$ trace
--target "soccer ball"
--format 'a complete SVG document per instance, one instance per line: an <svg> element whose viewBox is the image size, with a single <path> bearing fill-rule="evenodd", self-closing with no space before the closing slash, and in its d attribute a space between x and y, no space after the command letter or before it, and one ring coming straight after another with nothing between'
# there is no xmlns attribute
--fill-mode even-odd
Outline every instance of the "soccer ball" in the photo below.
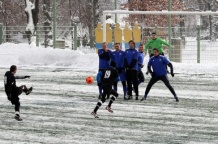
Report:
<svg viewBox="0 0 218 144"><path fill-rule="evenodd" d="M88 84L92 84L94 80L93 81L93 77L89 76L87 77L86 78L86 83Z"/></svg>

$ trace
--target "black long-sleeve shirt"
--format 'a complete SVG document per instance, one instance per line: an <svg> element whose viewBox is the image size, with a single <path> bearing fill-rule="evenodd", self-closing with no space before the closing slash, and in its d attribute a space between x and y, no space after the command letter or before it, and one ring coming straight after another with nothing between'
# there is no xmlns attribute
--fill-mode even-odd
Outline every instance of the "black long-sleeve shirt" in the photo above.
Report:
<svg viewBox="0 0 218 144"><path fill-rule="evenodd" d="M9 71L8 70L5 74L4 78L4 82L5 92L8 96L9 95L13 93L13 90L14 92L17 86L16 85L16 79L23 79L26 77L22 76L17 76L15 77L13 73Z"/></svg>

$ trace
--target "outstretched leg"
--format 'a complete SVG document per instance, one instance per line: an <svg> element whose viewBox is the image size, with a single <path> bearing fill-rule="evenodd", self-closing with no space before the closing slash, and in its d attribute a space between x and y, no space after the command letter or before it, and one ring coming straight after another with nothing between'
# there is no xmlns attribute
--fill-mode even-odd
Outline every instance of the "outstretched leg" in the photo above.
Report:
<svg viewBox="0 0 218 144"><path fill-rule="evenodd" d="M150 80L146 88L144 97L140 100L142 101L146 99L149 92L151 88L159 79L158 77L153 76Z"/></svg>
<svg viewBox="0 0 218 144"><path fill-rule="evenodd" d="M169 90L170 90L177 102L179 101L177 96L174 90L169 81L167 76L163 76L161 79Z"/></svg>
<svg viewBox="0 0 218 144"><path fill-rule="evenodd" d="M31 92L33 88L31 86L29 89L25 86L27 85L23 85L19 87L18 86L19 91L19 95L23 92L27 95L29 95Z"/></svg>
<svg viewBox="0 0 218 144"><path fill-rule="evenodd" d="M112 103L115 101L118 96L118 93L116 91L112 90L111 91L110 93L114 96L112 96L109 102L108 107L111 107Z"/></svg>
<svg viewBox="0 0 218 144"><path fill-rule="evenodd" d="M97 104L94 110L94 111L96 114L98 110L105 101L106 100L107 92L105 91L104 90L101 98Z"/></svg>

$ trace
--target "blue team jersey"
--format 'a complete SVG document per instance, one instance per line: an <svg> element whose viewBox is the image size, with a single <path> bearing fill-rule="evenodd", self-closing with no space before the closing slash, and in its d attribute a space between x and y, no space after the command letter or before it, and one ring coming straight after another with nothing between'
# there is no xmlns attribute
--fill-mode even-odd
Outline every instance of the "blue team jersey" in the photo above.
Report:
<svg viewBox="0 0 218 144"><path fill-rule="evenodd" d="M145 52L139 52L138 60L138 64L139 64L143 65L144 61L145 54L143 53ZM138 66L138 70L141 70L141 68L142 67Z"/></svg>
<svg viewBox="0 0 218 144"><path fill-rule="evenodd" d="M130 65L133 59L136 59L138 61L139 52L134 48L135 49L127 49L125 52L125 57L127 61L127 64ZM132 69L137 70L138 70L138 62L136 62L136 63L133 67Z"/></svg>
<svg viewBox="0 0 218 144"><path fill-rule="evenodd" d="M111 51L109 50L108 49L109 57L110 58L103 56L101 59L100 55L103 55L101 54L106 53L103 49L99 49L98 51L99 59L99 69L108 69L110 66L111 57L110 59L111 55Z"/></svg>
<svg viewBox="0 0 218 144"><path fill-rule="evenodd" d="M170 61L164 56L158 55L160 56L154 57L156 56L151 57L148 63L148 66L152 66L153 72L155 76L163 76L167 75L166 66L166 65L170 63Z"/></svg>
<svg viewBox="0 0 218 144"><path fill-rule="evenodd" d="M124 66L124 60L125 52L121 50L119 51L113 51L112 54L112 59L115 63L116 61L116 68L123 68Z"/></svg>

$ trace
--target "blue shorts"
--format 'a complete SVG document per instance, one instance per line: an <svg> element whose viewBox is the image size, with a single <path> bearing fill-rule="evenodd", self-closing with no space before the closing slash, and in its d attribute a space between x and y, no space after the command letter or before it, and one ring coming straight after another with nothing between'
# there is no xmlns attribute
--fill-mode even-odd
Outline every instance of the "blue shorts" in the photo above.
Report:
<svg viewBox="0 0 218 144"><path fill-rule="evenodd" d="M126 74L124 70L123 69L121 73L119 73L120 80L121 82L126 81Z"/></svg>

